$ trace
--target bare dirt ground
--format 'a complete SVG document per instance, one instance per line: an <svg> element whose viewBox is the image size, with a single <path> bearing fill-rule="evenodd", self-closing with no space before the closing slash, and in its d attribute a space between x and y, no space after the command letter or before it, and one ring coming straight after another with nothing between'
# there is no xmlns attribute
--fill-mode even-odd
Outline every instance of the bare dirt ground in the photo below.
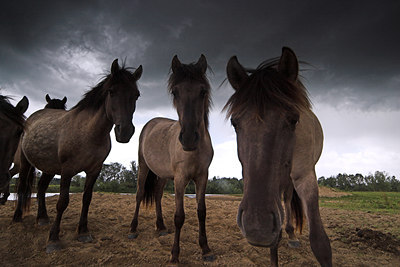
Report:
<svg viewBox="0 0 400 267"><path fill-rule="evenodd" d="M168 265L173 238L173 234L159 237L155 231L155 215L154 208L142 208L139 220L139 237L133 241L127 238L135 204L135 195L125 195L94 193L89 213L89 228L94 238L93 243L81 243L76 240L76 229L80 214L82 194L71 194L69 206L63 216L60 235L64 246L63 250L50 254L44 252L50 226L39 226L35 224L37 206L35 202L32 206L31 214L26 216L22 223L11 223L15 203L10 201L4 206L0 206L0 256L1 266L53 266L57 265L70 266L161 266ZM400 236L391 235L390 231L399 233L400 215L381 214L321 208L322 219L331 242L334 266L400 266ZM269 266L269 249L250 246L242 236L236 224L236 216L240 198L231 196L207 197L207 231L209 244L217 259L213 262L203 262L200 248L198 244L198 226L195 199L185 198L186 220L182 230L181 241L180 266ZM287 248L287 236L284 232L279 251L279 262L281 266L319 266L309 247L307 226L300 237L301 247L296 249ZM174 197L166 194L163 199L163 209L166 226L172 233L174 230ZM55 218L57 195L46 200L51 221Z"/></svg>

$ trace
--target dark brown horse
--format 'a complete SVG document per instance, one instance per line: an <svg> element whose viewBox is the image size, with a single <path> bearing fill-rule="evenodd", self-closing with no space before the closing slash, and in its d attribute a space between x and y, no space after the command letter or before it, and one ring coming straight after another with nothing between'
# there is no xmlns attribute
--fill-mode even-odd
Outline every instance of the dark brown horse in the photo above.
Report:
<svg viewBox="0 0 400 267"><path fill-rule="evenodd" d="M15 107L9 102L9 98L4 96L0 95L0 162L0 192L3 193L7 188L9 184L11 177L9 172L13 159L16 149L17 149L19 140L24 128L25 120L24 114L28 107L29 103L28 99L24 96Z"/></svg>
<svg viewBox="0 0 400 267"><path fill-rule="evenodd" d="M225 106L237 136L238 156L241 163L244 182L244 194L238 210L237 222L239 227L249 243L256 246L271 247L271 265L278 266L278 244L281 236L284 214L281 202L282 194L294 185L293 197L301 200L302 205L293 206L296 212L296 224L301 227L303 217L301 208L303 208L308 220L310 244L313 252L319 262L323 266L332 266L332 259L330 242L326 234L320 217L318 199L318 188L315 171L315 165L319 158L322 150L323 138L322 129L318 120L312 111L306 90L298 78L298 59L292 50L288 48L283 48L281 58L263 63L255 70L247 70L241 66L236 57L230 59L227 66L227 73L228 79L235 91Z"/></svg>
<svg viewBox="0 0 400 267"><path fill-rule="evenodd" d="M47 93L45 97L47 103L44 108L61 109L65 110L66 108L66 104L67 98L65 97L61 100L56 98L52 99L50 97ZM11 178L16 175L19 171L20 167L20 161L21 153L20 142L14 156L14 160L13 161L14 165L10 170L10 176ZM1 199L0 200L0 204L5 204L9 195L10 195L9 188L7 185L3 191L3 195Z"/></svg>
<svg viewBox="0 0 400 267"><path fill-rule="evenodd" d="M60 109L61 109L65 110L66 108L67 97L64 97L62 100L54 98L52 99L47 93L45 97L47 104L46 103L45 108Z"/></svg>
<svg viewBox="0 0 400 267"><path fill-rule="evenodd" d="M179 262L180 245L179 247L180 233L185 220L184 205L184 192L189 181L194 180L196 187L196 198L198 206L199 234L199 243L201 247L204 260L213 260L214 258L208 245L205 226L206 213L205 196L205 191L208 178L208 169L213 156L213 151L208 129L208 117L210 102L210 86L206 75L207 65L206 57L202 55L196 64L182 64L175 55L172 61L172 72L169 79L169 91L173 96L173 102L179 117L179 121L163 118L154 118L145 125L141 133L139 141L139 156L138 189L136 197L136 209L131 225L131 233L128 238L136 238L138 235L137 231L139 210L142 199L147 203L155 201L157 218L156 226L161 235L167 231L162 217L161 200L163 192L167 179L173 179L175 187L175 199L176 207L174 220L175 224L175 237L170 260L173 264Z"/></svg>
<svg viewBox="0 0 400 267"><path fill-rule="evenodd" d="M82 204L82 210L78 228L78 241L87 242L93 241L87 226L87 215L92 196L93 187L104 162L111 148L110 132L115 124L115 134L118 142L128 143L134 132L134 127L132 123L132 118L136 105L136 101L140 95L136 84L142 73L141 66L133 73L126 68L118 66L118 61L114 60L111 67L111 73L104 78L98 85L86 93L82 100L74 107L68 111L56 109L43 109L32 114L26 121L26 127L21 142L21 165L18 189L18 201L13 220L17 222L22 220L23 209L28 208L33 177L33 170L32 165L43 172L38 185L38 211L37 220L38 224L48 223L49 219L46 211L44 194L51 179L57 174L61 174L60 194L57 206L57 216L51 228L46 251L50 252L61 249L59 238L60 224L63 212L67 208L69 200L69 190L71 179L75 174L84 171L86 175L86 179Z"/></svg>

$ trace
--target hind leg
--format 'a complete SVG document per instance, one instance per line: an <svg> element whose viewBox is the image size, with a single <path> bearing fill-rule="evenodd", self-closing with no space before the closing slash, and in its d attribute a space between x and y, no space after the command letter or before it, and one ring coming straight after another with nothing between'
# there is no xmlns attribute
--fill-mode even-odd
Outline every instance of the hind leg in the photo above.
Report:
<svg viewBox="0 0 400 267"><path fill-rule="evenodd" d="M128 236L129 239L133 239L137 238L138 234L137 232L138 220L140 206L142 199L143 201L145 190L145 184L149 170L148 166L144 163L144 160L139 157L139 167L137 184L136 201L136 207L133 219L132 218L130 234Z"/></svg>
<svg viewBox="0 0 400 267"><path fill-rule="evenodd" d="M84 192L82 202L82 209L79 223L78 228L78 240L85 243L93 241L93 239L87 227L88 221L87 216L88 218L88 212L92 197L93 189L95 183L97 178L100 173L101 169L101 165L97 170L91 173L87 173L87 177L86 178Z"/></svg>
<svg viewBox="0 0 400 267"><path fill-rule="evenodd" d="M21 153L21 162L20 160L21 165L20 169L18 185L17 186L17 196L18 198L16 207L13 218L13 222L22 222L23 209L27 209L30 204L31 184L34 178L34 168L28 161L23 153Z"/></svg>
<svg viewBox="0 0 400 267"><path fill-rule="evenodd" d="M155 193L156 213L156 218L157 216L156 223L156 227L159 234L161 236L168 234L167 229L165 226L162 213L162 201L163 191L167 180L165 179L158 178L157 181L155 189Z"/></svg>
<svg viewBox="0 0 400 267"><path fill-rule="evenodd" d="M320 215L319 209L318 196L318 188L316 176L314 171L313 171L307 175L300 176L294 181L294 185L304 207L307 216L309 228L309 236L311 248L314 254L321 266L332 266L332 253L329 239L324 229Z"/></svg>
<svg viewBox="0 0 400 267"><path fill-rule="evenodd" d="M296 236L294 232L293 221L291 210L291 201L293 196L293 192L294 188L292 182L287 188L284 193L284 197L285 215L286 225L285 230L289 237L288 246L291 248L295 248L300 247L300 243Z"/></svg>
<svg viewBox="0 0 400 267"><path fill-rule="evenodd" d="M38 206L38 211L36 221L38 225L45 225L49 224L49 218L47 214L47 212L45 200L45 193L51 180L53 179L54 175L45 173L42 173L41 177L38 183L38 190L37 194Z"/></svg>

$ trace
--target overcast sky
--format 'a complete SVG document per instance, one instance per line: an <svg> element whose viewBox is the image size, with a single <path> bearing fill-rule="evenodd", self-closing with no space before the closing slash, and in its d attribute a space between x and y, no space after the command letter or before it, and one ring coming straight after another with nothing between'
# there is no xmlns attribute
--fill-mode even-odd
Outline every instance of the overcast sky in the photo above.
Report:
<svg viewBox="0 0 400 267"><path fill-rule="evenodd" d="M58 98L68 97L67 107L73 107L85 92L98 83L115 58L126 61L126 65L132 67L143 65L144 72L138 84L141 93L134 116L136 131L129 144L118 144L112 134L113 148L106 162L120 162L127 166L131 160L137 160L137 146L140 130L147 121L156 116L178 118L165 88L172 57L176 54L183 63L196 62L203 52L213 71L208 74L213 88L213 109L210 115L210 131L215 152L214 159L210 169L210 176L241 177L241 166L237 159L235 133L221 110L233 91L228 82L219 87L226 76L225 67L230 57L235 54L244 66L253 68L266 59L279 56L282 46L289 46L295 51L299 59L310 63L301 74L324 130L325 137L323 153L317 167L317 176L329 176L344 172L366 174L380 170L400 178L400 1L278 1L150 1L10 1L2 2L0 10L0 82L1 94L14 96L14 104L25 94L30 100L28 115L45 105L45 94Z"/></svg>

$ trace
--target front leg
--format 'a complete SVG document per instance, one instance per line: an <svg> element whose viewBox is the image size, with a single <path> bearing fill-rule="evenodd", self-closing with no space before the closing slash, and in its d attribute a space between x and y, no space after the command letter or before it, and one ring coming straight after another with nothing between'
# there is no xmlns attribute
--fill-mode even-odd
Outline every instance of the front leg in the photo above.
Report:
<svg viewBox="0 0 400 267"><path fill-rule="evenodd" d="M60 189L60 193L56 208L57 208L57 215L55 220L51 228L49 235L48 243L46 248L46 252L49 253L62 249L61 243L59 239L60 225L63 213L67 207L69 203L69 190L70 184L73 174L67 172L63 172L61 176Z"/></svg>
<svg viewBox="0 0 400 267"><path fill-rule="evenodd" d="M82 202L82 209L79 223L78 228L78 240L85 243L93 241L93 239L89 231L87 226L88 222L87 215L88 217L88 212L92 197L93 189L94 185L99 174L102 168L98 168L97 170L91 173L87 173L87 177L86 178L84 192Z"/></svg>
<svg viewBox="0 0 400 267"><path fill-rule="evenodd" d="M318 187L316 178L315 171L307 175L299 176L299 178L294 181L295 190L300 198L306 213L308 221L309 229L310 235L309 233L310 244L313 252L319 263L323 266L332 266L332 253L329 239L324 229L320 215L319 209L318 196Z"/></svg>
<svg viewBox="0 0 400 267"><path fill-rule="evenodd" d="M36 220L38 225L45 225L49 224L49 218L47 212L45 201L45 193L51 180L53 179L54 175L50 174L42 173L42 174L38 183L38 190L37 194L38 208L37 218Z"/></svg>
<svg viewBox="0 0 400 267"><path fill-rule="evenodd" d="M183 176L175 176L174 182L175 190L175 203L176 207L174 219L175 226L175 230L174 243L171 252L171 257L170 262L175 264L179 262L180 244L180 232L185 220L184 205L184 194L187 183L188 185L188 180Z"/></svg>
<svg viewBox="0 0 400 267"><path fill-rule="evenodd" d="M208 179L208 174L206 173L205 175L199 176L199 178L195 180L196 190L196 200L198 205L197 210L199 225L199 244L202 250L203 260L208 261L215 261L215 255L211 254L211 250L208 245L207 237L206 232L206 227L205 223L206 219L206 210L205 195L206 187Z"/></svg>
<svg viewBox="0 0 400 267"><path fill-rule="evenodd" d="M1 199L0 198L0 203L1 205L5 205L10 194L9 188L10 186L8 183L8 186L6 186L3 192L3 195Z"/></svg>

